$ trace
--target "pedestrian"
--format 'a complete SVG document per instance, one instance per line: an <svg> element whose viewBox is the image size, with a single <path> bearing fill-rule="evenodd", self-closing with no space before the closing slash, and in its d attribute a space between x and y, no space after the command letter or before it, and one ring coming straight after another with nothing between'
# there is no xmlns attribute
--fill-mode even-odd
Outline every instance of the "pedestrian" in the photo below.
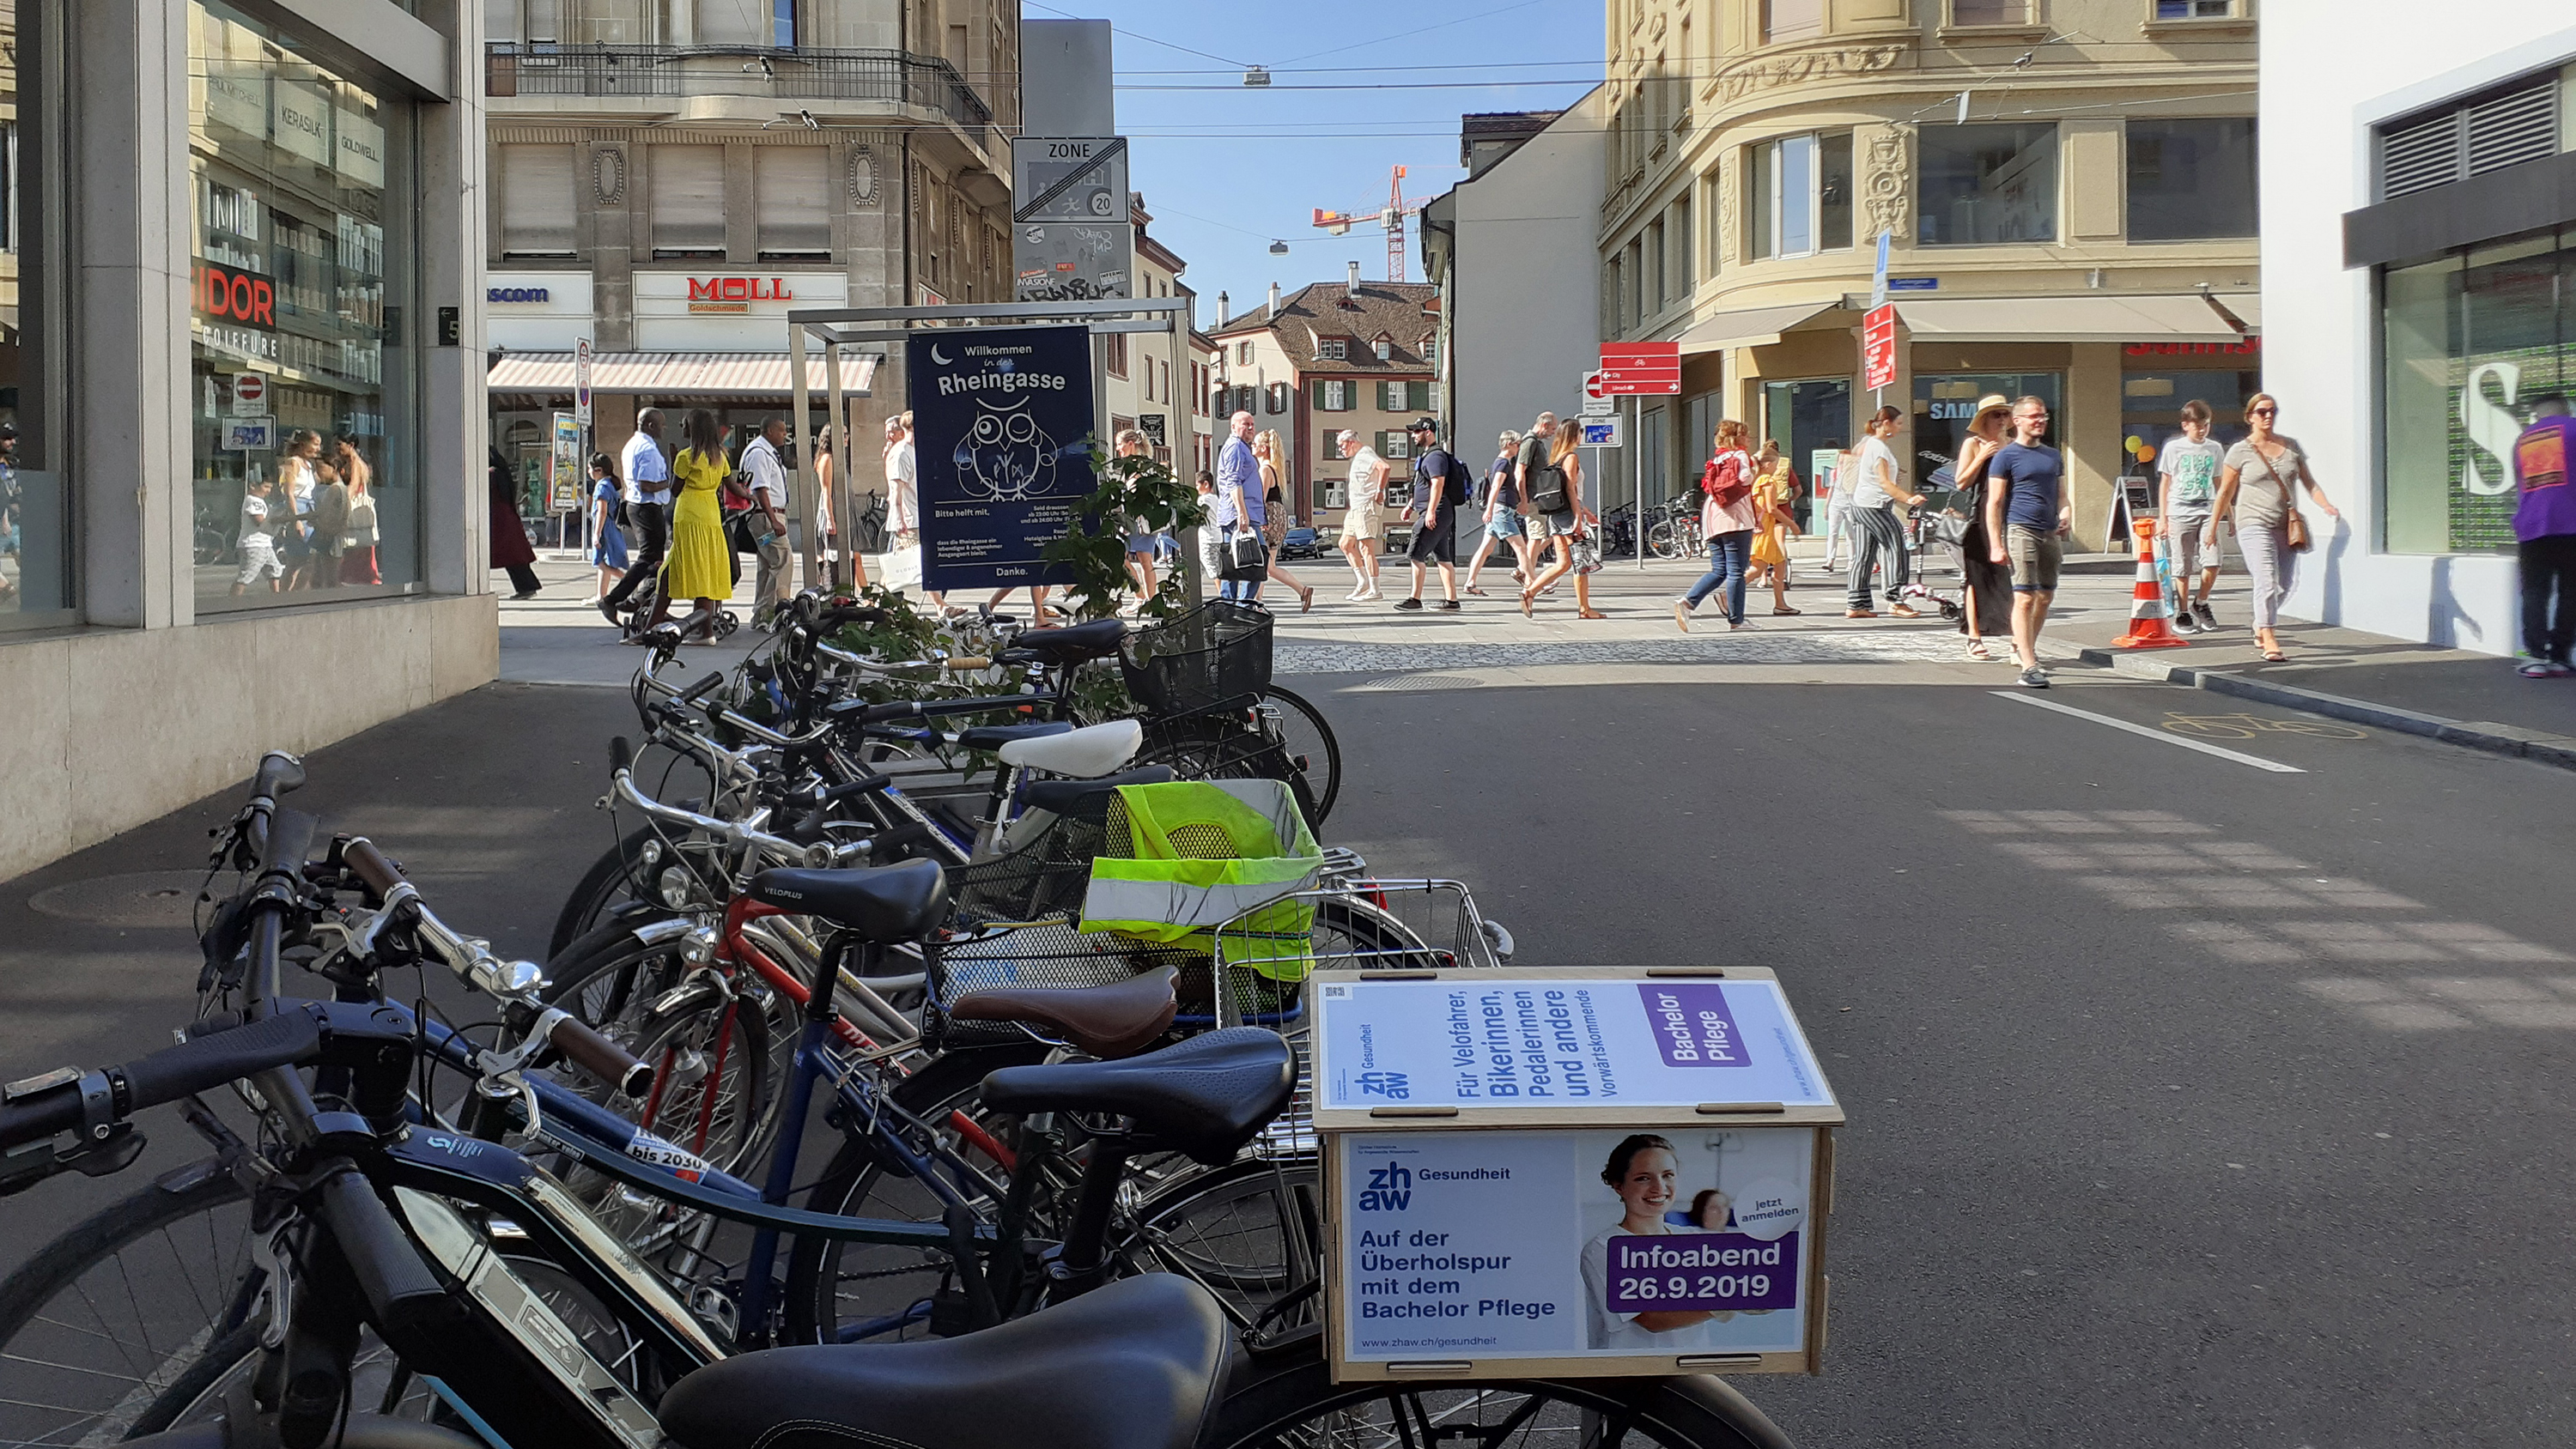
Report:
<svg viewBox="0 0 2576 1449"><path fill-rule="evenodd" d="M1408 550L1413 583L1408 598L1395 604L1397 610L1420 610L1428 569L1436 564L1443 594L1438 609L1454 612L1458 610L1455 558L1456 523L1471 474L1447 449L1440 447L1436 420L1424 415L1407 426L1415 459L1411 496L1402 516L1415 522Z"/></svg>
<svg viewBox="0 0 2576 1449"><path fill-rule="evenodd" d="M1195 529L1195 543L1200 559L1200 576L1203 582L1216 584L1222 589L1219 547L1222 531L1216 520L1216 489L1214 473L1202 468L1194 481L1203 522Z"/></svg>
<svg viewBox="0 0 2576 1449"><path fill-rule="evenodd" d="M1847 526L1852 542L1846 618L1875 619L1878 594L1873 585L1873 572L1884 564L1886 598L1894 599L1911 578L1904 529L1890 509L1896 501L1919 507L1925 499L1905 486L1890 442L1903 426L1904 414L1894 406L1883 406L1875 413L1855 454L1853 466L1838 478L1837 494L1849 493ZM1899 601L1889 612L1897 618L1918 618L1918 611Z"/></svg>
<svg viewBox="0 0 2576 1449"><path fill-rule="evenodd" d="M2551 394L2535 401L2533 422L2519 434L2514 446L2514 468L2519 494L2514 522L2517 537L2524 647L2532 658L2517 671L2526 678L2557 678L2576 674L2569 655L2576 644L2576 499L2569 486L2569 459L2576 450L2576 423L2565 395Z"/></svg>
<svg viewBox="0 0 2576 1449"><path fill-rule="evenodd" d="M1555 545L1555 562L1523 585L1521 600L1523 615L1533 617L1536 598L1570 572L1574 574L1579 619L1596 620L1608 617L1589 605L1588 570L1578 568L1577 545L1582 530L1597 523L1597 516L1584 504L1578 429L1561 426L1553 413L1541 413L1535 428L1537 465L1532 466L1533 443L1524 441L1519 479L1524 525L1532 536L1534 552L1543 542Z"/></svg>
<svg viewBox="0 0 2576 1449"><path fill-rule="evenodd" d="M512 600L524 600L536 594L542 586L533 568L535 552L522 523L516 501L517 489L510 465L496 447L489 450L487 469L487 490L490 568L505 570L513 586Z"/></svg>
<svg viewBox="0 0 2576 1449"><path fill-rule="evenodd" d="M1748 428L1736 419L1721 420L1713 439L1712 454L1704 465L1697 490L1701 499L1700 528L1709 545L1710 568L1672 607L1677 628L1687 634L1691 613L1711 594L1723 590L1722 609L1732 631L1747 628L1744 604L1752 536L1759 520L1753 498L1756 463L1747 452Z"/></svg>
<svg viewBox="0 0 2576 1449"><path fill-rule="evenodd" d="M2210 437L2213 412L2205 401L2192 398L2179 411L2183 439L2165 443L2156 458L2160 482L2158 529L2166 539L2177 603L2174 626L2183 633L2196 633L2215 622L2208 613L2208 599L2221 568L2216 532L2209 526L2226 449Z"/></svg>
<svg viewBox="0 0 2576 1449"><path fill-rule="evenodd" d="M1139 601L1153 597L1157 588L1155 564L1156 537L1142 518L1131 517L1127 522L1124 544L1126 555L1125 565L1131 580L1137 586ZM1130 428L1117 432L1114 444L1117 456L1140 457L1149 455L1150 442L1141 430Z"/></svg>
<svg viewBox="0 0 2576 1449"><path fill-rule="evenodd" d="M647 579L657 577L670 546L671 472L660 445L665 416L659 409L647 407L637 414L635 430L620 450L620 472L628 517L635 534L635 547L629 568L615 588L598 602L602 614L612 625L621 623L619 615L636 589Z"/></svg>
<svg viewBox="0 0 2576 1449"><path fill-rule="evenodd" d="M320 436L312 429L297 428L289 434L280 466L274 538L285 573L282 589L290 591L310 586L311 531L310 521L316 509L320 480Z"/></svg>
<svg viewBox="0 0 2576 1449"><path fill-rule="evenodd" d="M1285 480L1281 440L1276 430L1263 430L1252 442L1259 471L1262 507L1254 521L1263 538L1267 576L1293 591L1301 598L1301 612L1311 611L1314 591L1285 569L1279 558L1279 549L1292 519L1284 491Z"/></svg>
<svg viewBox="0 0 2576 1449"><path fill-rule="evenodd" d="M617 518L620 492L612 458L606 453L597 453L590 458L592 529L592 543L587 556L598 572L594 604L606 598L609 590L625 573L631 560L623 529Z"/></svg>
<svg viewBox="0 0 2576 1449"><path fill-rule="evenodd" d="M2309 529L2298 507L2296 491L2301 485L2330 519L2341 516L2313 478L2303 446L2275 431L2279 405L2269 393L2257 393L2247 401L2245 412L2249 433L2225 453L2209 531L2214 536L2220 523L2232 519L2239 551L2251 580L2253 624L2262 658L2272 663L2285 660L2276 631L2279 608L2294 581L2297 555L2310 545Z"/></svg>
<svg viewBox="0 0 2576 1449"><path fill-rule="evenodd" d="M1818 480L1827 490L1825 534L1826 555L1822 565L1825 572L1830 573L1841 567L1842 550L1852 544L1849 512L1853 496L1852 484L1856 470L1856 450L1842 447L1837 440L1827 444L1836 450L1833 471L1829 480Z"/></svg>
<svg viewBox="0 0 2576 1449"><path fill-rule="evenodd" d="M1952 470L1956 495L1951 506L1966 518L1961 538L1962 616L1958 629L1966 636L1965 655L1973 661L1991 661L1994 657L1984 639L1990 631L2010 640L2014 597L2010 566L1996 559L1987 525L1985 504L1991 487L1988 470L1995 455L2005 446L2013 405L1999 393L1980 398Z"/></svg>
<svg viewBox="0 0 2576 1449"><path fill-rule="evenodd" d="M883 562L885 577L881 582L886 591L900 593L917 589L936 607L945 608L943 595L926 589L917 481L917 458L912 429L912 413L907 412L888 418L883 429L882 463L886 487L888 540ZM853 549L858 547L854 528ZM864 581L864 567L858 576Z"/></svg>
<svg viewBox="0 0 2576 1449"><path fill-rule="evenodd" d="M2071 500L2064 487L2062 455L2043 442L2050 417L2044 401L2027 395L2012 406L2013 441L1996 451L1984 467L1988 485L1984 510L1990 562L2010 565L2013 594L2012 629L2015 657L2021 668L2019 683L2028 688L2049 688L2050 680L2039 659L2038 644L2059 579L2064 539L2071 529Z"/></svg>
<svg viewBox="0 0 2576 1449"><path fill-rule="evenodd" d="M1482 510L1484 537L1469 568L1465 592L1473 596L1486 596L1478 583L1482 570L1500 542L1515 561L1513 576L1517 583L1532 573L1529 545L1519 512L1516 479L1518 451L1522 440L1518 432L1506 429L1500 436L1497 456L1489 466Z"/></svg>
<svg viewBox="0 0 2576 1449"><path fill-rule="evenodd" d="M233 597L243 596L254 583L265 577L269 593L278 592L285 571L276 551L272 529L277 526L277 516L283 511L271 498L272 481L261 475L249 480L240 510L236 546L239 568L230 592Z"/></svg>
<svg viewBox="0 0 2576 1449"><path fill-rule="evenodd" d="M1220 534L1220 558L1228 551L1224 545L1239 531L1256 531L1262 520L1261 470L1252 446L1255 433L1253 413L1239 410L1229 419L1229 437L1219 450L1216 470L1215 519ZM1266 567L1262 574L1243 579L1221 578L1219 597L1245 603L1257 602Z"/></svg>
<svg viewBox="0 0 2576 1449"><path fill-rule="evenodd" d="M372 469L363 458L357 436L343 433L334 441L335 464L345 496L338 533L339 556L338 583L353 586L376 586L382 583L377 556L379 529L377 509L372 490Z"/></svg>
<svg viewBox="0 0 2576 1449"><path fill-rule="evenodd" d="M869 584L865 563L853 552L845 561L840 550L835 504L836 456L836 436L845 430L831 424L818 429L815 445L814 468L816 477L815 528L818 544L818 558L824 570L825 580L834 588L855 594Z"/></svg>
<svg viewBox="0 0 2576 1449"><path fill-rule="evenodd" d="M764 419L760 433L744 450L741 461L753 505L748 530L756 548L753 625L764 629L794 594L794 575L786 517L787 483L781 448L791 428L788 419L775 414Z"/></svg>
<svg viewBox="0 0 2576 1449"><path fill-rule="evenodd" d="M679 486L671 515L671 536L656 615L639 638L668 619L676 599L691 598L702 636L711 638L717 603L731 594L733 553L724 535L719 498L730 471L716 414L701 407L685 415L682 432L687 445L671 461L672 476Z"/></svg>
<svg viewBox="0 0 2576 1449"><path fill-rule="evenodd" d="M1385 530L1383 503L1389 465L1355 430L1342 430L1337 436L1336 448L1347 461L1347 488L1346 505L1338 545L1354 573L1355 582L1348 601L1365 601L1379 599L1379 561Z"/></svg>
<svg viewBox="0 0 2576 1449"><path fill-rule="evenodd" d="M315 589L337 588L341 581L341 565L351 497L337 450L321 451L317 441L317 456L314 474L317 481L309 517L311 531L303 587Z"/></svg>
<svg viewBox="0 0 2576 1449"><path fill-rule="evenodd" d="M1748 584L1767 582L1774 595L1773 616L1796 616L1803 612L1787 605L1789 555L1786 548L1786 538L1800 532L1795 507L1799 487L1794 471L1779 453L1776 441L1766 441L1763 455L1758 460L1752 500L1756 516L1755 531L1751 544Z"/></svg>

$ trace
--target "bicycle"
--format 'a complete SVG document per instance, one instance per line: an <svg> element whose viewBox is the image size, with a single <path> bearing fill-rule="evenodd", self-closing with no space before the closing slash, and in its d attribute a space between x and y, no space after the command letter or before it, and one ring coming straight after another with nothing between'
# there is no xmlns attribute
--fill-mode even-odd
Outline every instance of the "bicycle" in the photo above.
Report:
<svg viewBox="0 0 2576 1449"><path fill-rule="evenodd" d="M2247 713L2212 715L2193 715L2168 711L2161 727L2172 732L2206 738L2249 739L2263 733L2286 733L2324 739L2362 740L2369 738L2367 730L2321 720L2270 717Z"/></svg>
<svg viewBox="0 0 2576 1449"><path fill-rule="evenodd" d="M1705 553L1706 543L1701 531L1699 512L1695 504L1685 497L1673 499L1654 510L1663 516L1648 529L1647 546L1657 557L1670 560L1699 558Z"/></svg>

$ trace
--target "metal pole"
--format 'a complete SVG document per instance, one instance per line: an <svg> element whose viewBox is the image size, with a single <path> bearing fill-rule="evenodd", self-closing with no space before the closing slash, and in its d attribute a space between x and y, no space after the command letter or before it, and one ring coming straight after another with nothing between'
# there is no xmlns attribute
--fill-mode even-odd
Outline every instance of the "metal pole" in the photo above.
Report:
<svg viewBox="0 0 2576 1449"><path fill-rule="evenodd" d="M1191 467L1197 409L1206 403L1205 393L1191 377L1188 358L1190 320L1185 312L1166 314L1172 337L1172 376L1180 380L1167 390L1167 405L1176 478ZM1195 538L1183 539L1181 529L1174 529L1175 565L1180 572L1184 607L1197 604L1203 584L1200 556ZM1190 386L1193 395L1183 403L1178 396L1179 387Z"/></svg>
<svg viewBox="0 0 2576 1449"><path fill-rule="evenodd" d="M853 564L851 544L855 536L847 526L848 516L843 508L846 478L855 449L855 440L847 436L845 404L841 378L840 345L827 341L824 354L829 407L823 435L844 434L837 441L830 498L821 498L821 485L818 477L818 505L807 522L807 532L815 537L818 552L823 531L820 525L821 514L829 512L841 540L834 581L838 588L855 591L862 581Z"/></svg>
<svg viewBox="0 0 2576 1449"><path fill-rule="evenodd" d="M1642 500L1643 474L1642 397L1632 396L1630 409L1632 470L1633 520L1636 536L1636 556L1642 572L1646 566L1645 532L1646 524Z"/></svg>
<svg viewBox="0 0 2576 1449"><path fill-rule="evenodd" d="M817 530L812 526L813 512L811 503L816 491L808 434L809 390L804 326L790 322L788 346L794 402L792 424L797 463L795 482L796 505L806 520L802 551L805 578L810 582L819 579L819 567Z"/></svg>

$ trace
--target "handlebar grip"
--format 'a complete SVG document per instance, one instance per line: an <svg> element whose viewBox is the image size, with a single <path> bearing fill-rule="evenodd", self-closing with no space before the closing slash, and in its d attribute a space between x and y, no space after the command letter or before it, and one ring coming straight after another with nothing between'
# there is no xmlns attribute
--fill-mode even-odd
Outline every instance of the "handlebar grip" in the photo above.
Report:
<svg viewBox="0 0 2576 1449"><path fill-rule="evenodd" d="M311 851L312 842L320 823L315 816L281 808L275 811L268 830L260 873L267 875L279 873L298 874Z"/></svg>
<svg viewBox="0 0 2576 1449"><path fill-rule="evenodd" d="M569 1015L557 1020L548 1033L549 1043L566 1058L602 1080L614 1084L624 1096L641 1100L652 1087L654 1068Z"/></svg>
<svg viewBox="0 0 2576 1449"><path fill-rule="evenodd" d="M378 901L383 900L403 879L401 872L368 839L353 836L343 847L343 861Z"/></svg>
<svg viewBox="0 0 2576 1449"><path fill-rule="evenodd" d="M944 668L952 672L973 672L990 668L994 662L991 658L982 656L961 656L945 661Z"/></svg>
<svg viewBox="0 0 2576 1449"><path fill-rule="evenodd" d="M277 1067L296 1065L320 1053L322 1030L313 1016L302 1010L287 1010L248 1024L200 1036L126 1064L121 1070L126 1087L125 1113L129 1114Z"/></svg>
<svg viewBox="0 0 2576 1449"><path fill-rule="evenodd" d="M860 724L870 724L888 722L900 719L925 717L921 703L917 701L895 701L870 706L859 712Z"/></svg>
<svg viewBox="0 0 2576 1449"><path fill-rule="evenodd" d="M704 696L718 688L724 683L725 676L722 672L712 673L679 696L679 702L685 704L694 704Z"/></svg>
<svg viewBox="0 0 2576 1449"><path fill-rule="evenodd" d="M322 1180L309 1203L312 1211L327 1229L367 1300L370 1318L392 1348L408 1357L421 1350L416 1336L440 1331L457 1312L405 1231L365 1177L353 1167Z"/></svg>
<svg viewBox="0 0 2576 1449"><path fill-rule="evenodd" d="M623 736L612 737L609 746L612 773L627 772L631 770L634 752L631 741Z"/></svg>
<svg viewBox="0 0 2576 1449"><path fill-rule="evenodd" d="M306 782L306 772L300 759L283 751L270 751L262 757L256 773L252 791L254 797L275 798L299 788Z"/></svg>
<svg viewBox="0 0 2576 1449"><path fill-rule="evenodd" d="M76 1081L28 1100L0 1104L0 1150L14 1149L80 1127L84 1118L82 1094Z"/></svg>

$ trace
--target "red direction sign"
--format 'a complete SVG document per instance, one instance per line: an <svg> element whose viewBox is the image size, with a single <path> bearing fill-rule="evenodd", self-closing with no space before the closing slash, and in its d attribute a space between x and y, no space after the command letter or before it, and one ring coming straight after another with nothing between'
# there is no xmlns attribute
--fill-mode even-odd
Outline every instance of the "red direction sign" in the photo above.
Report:
<svg viewBox="0 0 2576 1449"><path fill-rule="evenodd" d="M1896 376L1896 346L1897 312L1894 305L1888 304L1869 311L1865 316L1863 329L1865 389L1875 391L1894 385Z"/></svg>
<svg viewBox="0 0 2576 1449"><path fill-rule="evenodd" d="M1680 358L1678 341L1653 343L1603 344L1601 348L1600 392L1605 395L1677 394L1680 390Z"/></svg>

